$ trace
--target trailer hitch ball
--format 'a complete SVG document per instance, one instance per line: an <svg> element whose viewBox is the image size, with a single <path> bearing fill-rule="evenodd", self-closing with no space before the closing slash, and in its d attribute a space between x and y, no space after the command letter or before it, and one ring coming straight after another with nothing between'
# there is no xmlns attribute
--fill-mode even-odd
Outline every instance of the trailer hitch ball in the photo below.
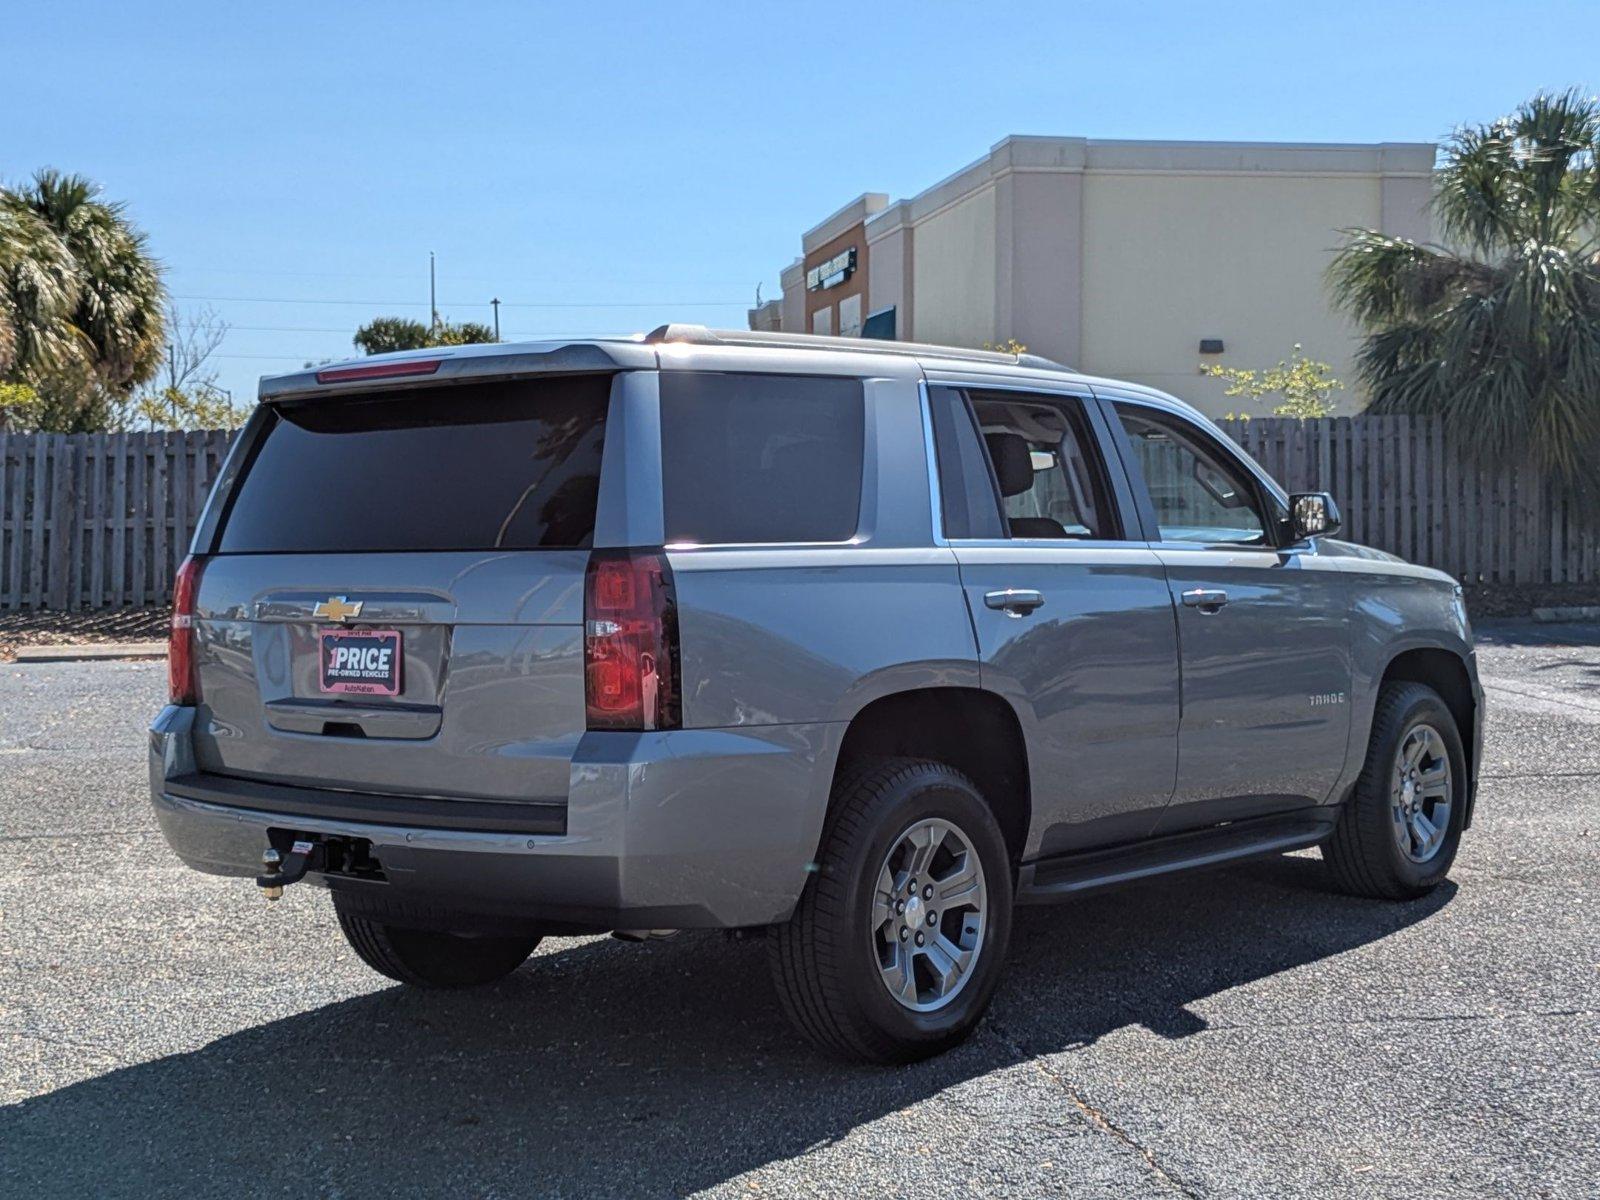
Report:
<svg viewBox="0 0 1600 1200"><path fill-rule="evenodd" d="M267 847L262 856L263 873L256 877L256 882L268 902L281 899L285 887L301 880L310 869L322 869L325 862L325 848L319 843L304 839L295 839L287 856L283 855L274 847Z"/></svg>
<svg viewBox="0 0 1600 1200"><path fill-rule="evenodd" d="M276 879L280 875L281 856L275 848L269 847L262 855L263 876L257 878L257 882L264 896L269 902L281 899L284 889L280 882L264 882L269 878Z"/></svg>

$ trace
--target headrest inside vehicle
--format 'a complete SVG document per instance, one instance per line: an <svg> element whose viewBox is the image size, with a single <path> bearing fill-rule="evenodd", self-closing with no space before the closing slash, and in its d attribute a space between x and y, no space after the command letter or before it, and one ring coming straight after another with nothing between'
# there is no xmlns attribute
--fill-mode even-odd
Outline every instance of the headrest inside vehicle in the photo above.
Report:
<svg viewBox="0 0 1600 1200"><path fill-rule="evenodd" d="M1008 497L1021 494L1032 489L1034 474L1030 450L1027 441L1019 434L1003 431L984 434L1002 495Z"/></svg>

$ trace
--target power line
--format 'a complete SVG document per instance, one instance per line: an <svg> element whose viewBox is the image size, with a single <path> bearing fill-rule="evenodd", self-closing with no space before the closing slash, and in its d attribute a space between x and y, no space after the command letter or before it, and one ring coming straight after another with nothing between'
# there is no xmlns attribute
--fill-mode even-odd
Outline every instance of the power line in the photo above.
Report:
<svg viewBox="0 0 1600 1200"><path fill-rule="evenodd" d="M653 300L634 302L517 302L501 301L502 307L552 310L559 309L620 309L714 307L748 307L747 300ZM288 304L344 305L348 306L406 308L427 307L424 303L414 300L340 300L321 298L302 298L194 295L174 294L169 298L186 301ZM440 310L467 308L489 308L489 302L446 302L440 304Z"/></svg>
<svg viewBox="0 0 1600 1200"><path fill-rule="evenodd" d="M252 277L256 276L290 278L379 280L415 282L415 275L380 272L328 272L294 271L254 268L184 267L171 267L169 276L203 275ZM451 278L455 284L482 284L492 287L504 282L503 277L493 279L486 277L465 276L452 274ZM747 287L747 280L699 280L697 286Z"/></svg>
<svg viewBox="0 0 1600 1200"><path fill-rule="evenodd" d="M358 326L354 324L348 326L332 327L296 327L274 326L244 325L225 322L228 331L292 332L303 333L333 333L352 334Z"/></svg>
<svg viewBox="0 0 1600 1200"><path fill-rule="evenodd" d="M261 355L213 353L207 358L268 361L304 361L315 356L307 353L280 355Z"/></svg>

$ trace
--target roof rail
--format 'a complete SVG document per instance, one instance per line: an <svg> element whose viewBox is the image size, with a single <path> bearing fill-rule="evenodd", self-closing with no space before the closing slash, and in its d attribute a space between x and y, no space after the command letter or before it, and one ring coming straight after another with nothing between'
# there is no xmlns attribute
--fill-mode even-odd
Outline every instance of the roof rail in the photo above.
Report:
<svg viewBox="0 0 1600 1200"><path fill-rule="evenodd" d="M800 349L834 350L940 359L990 362L1052 370L1070 370L1062 364L1039 355L968 349L934 344L777 332L736 330L714 330L699 324L670 323L660 326L644 336L644 342L652 344L671 343Z"/></svg>

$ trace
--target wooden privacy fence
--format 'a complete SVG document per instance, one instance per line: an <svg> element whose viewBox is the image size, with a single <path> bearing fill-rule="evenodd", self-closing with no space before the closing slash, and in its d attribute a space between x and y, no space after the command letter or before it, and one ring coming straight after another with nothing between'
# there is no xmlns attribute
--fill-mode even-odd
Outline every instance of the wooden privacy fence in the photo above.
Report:
<svg viewBox="0 0 1600 1200"><path fill-rule="evenodd" d="M164 603L170 600L173 575L188 546L197 516L228 448L230 433L218 431L64 435L0 433L0 609L99 609Z"/></svg>
<svg viewBox="0 0 1600 1200"><path fill-rule="evenodd" d="M1342 506L1347 537L1450 572L1467 583L1591 582L1600 580L1600 545L1544 482L1525 468L1479 464L1457 452L1438 418L1357 417L1301 421L1282 417L1223 422L1224 428L1290 490L1330 490ZM91 434L0 434L0 609L107 609L169 602L172 579L229 442L227 432Z"/></svg>
<svg viewBox="0 0 1600 1200"><path fill-rule="evenodd" d="M1594 526L1585 527L1547 481L1529 468L1515 463L1486 464L1460 452L1439 417L1362 416L1300 421L1289 417L1225 421L1222 427L1289 491L1329 491L1339 503L1345 524L1341 536L1446 571L1468 584L1593 582L1600 579L1600 539Z"/></svg>

